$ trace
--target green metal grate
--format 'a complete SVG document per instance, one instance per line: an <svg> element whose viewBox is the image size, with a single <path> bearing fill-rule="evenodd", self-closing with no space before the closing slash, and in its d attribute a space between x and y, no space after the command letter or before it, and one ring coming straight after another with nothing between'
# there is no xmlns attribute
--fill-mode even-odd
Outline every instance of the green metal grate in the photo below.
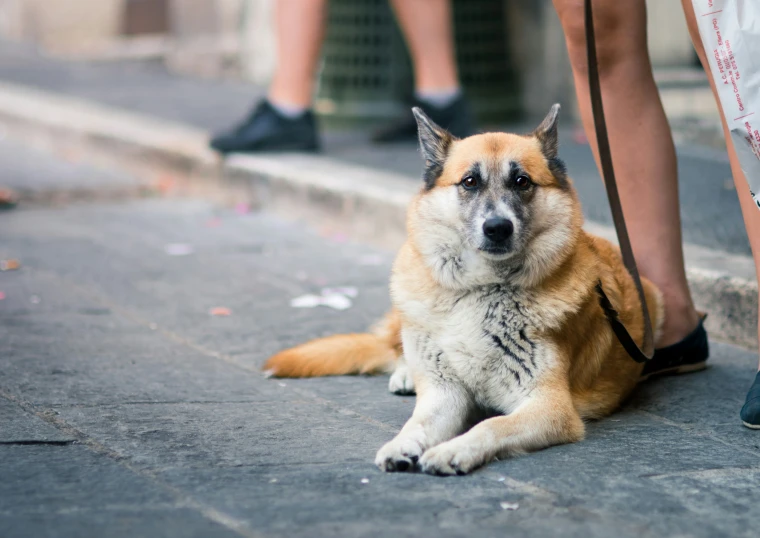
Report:
<svg viewBox="0 0 760 538"><path fill-rule="evenodd" d="M475 114L479 122L489 124L512 119L518 115L520 109L519 90L516 73L511 65L507 41L504 2L492 0L453 0L454 24L457 58L460 80L471 103Z"/></svg>
<svg viewBox="0 0 760 538"><path fill-rule="evenodd" d="M327 36L323 48L323 61L317 97L316 108L323 120L332 125L373 124L406 114L413 87L412 68L403 38L387 0L331 0L329 4ZM504 3L492 0L454 0L453 7L457 58L461 81L479 122L493 123L514 117L519 110L519 94L515 75L510 66L505 36Z"/></svg>
<svg viewBox="0 0 760 538"><path fill-rule="evenodd" d="M412 71L404 43L387 0L330 0L329 5L327 34L323 48L323 64L319 85L316 108L322 117L329 121L343 123L373 123L403 114L406 100L413 85Z"/></svg>

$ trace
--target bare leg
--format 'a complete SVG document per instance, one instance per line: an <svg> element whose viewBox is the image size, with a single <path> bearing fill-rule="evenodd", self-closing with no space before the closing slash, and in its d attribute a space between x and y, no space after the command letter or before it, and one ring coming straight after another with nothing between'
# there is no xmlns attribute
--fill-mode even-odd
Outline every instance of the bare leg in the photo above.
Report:
<svg viewBox="0 0 760 538"><path fill-rule="evenodd" d="M459 87L453 40L451 6L449 0L392 0L392 4L410 49L415 71L415 86L417 91L447 90Z"/></svg>
<svg viewBox="0 0 760 538"><path fill-rule="evenodd" d="M644 0L617 0L613 2L596 2L594 15L602 89L610 139L622 203L637 261L642 272L662 290L665 301L665 320L658 348L679 341L694 329L698 320L685 276L679 208L676 157L672 137L653 77L646 43L646 10ZM598 162L587 78L586 46L583 3L577 0L554 0L566 37L583 124Z"/></svg>
<svg viewBox="0 0 760 538"><path fill-rule="evenodd" d="M750 196L747 183L739 163L735 150L716 91L713 78L709 76L711 86L718 102L733 176L742 209L744 220L753 254L758 281L760 281L760 211ZM710 74L710 67L707 61L695 18L692 2L688 0L682 0L691 37L697 53L706 72ZM759 333L760 331L760 319L759 321Z"/></svg>
<svg viewBox="0 0 760 538"><path fill-rule="evenodd" d="M314 79L325 29L326 0L277 0L275 18L278 61L275 73L267 95L270 101L282 105L307 108L311 106L314 87Z"/></svg>

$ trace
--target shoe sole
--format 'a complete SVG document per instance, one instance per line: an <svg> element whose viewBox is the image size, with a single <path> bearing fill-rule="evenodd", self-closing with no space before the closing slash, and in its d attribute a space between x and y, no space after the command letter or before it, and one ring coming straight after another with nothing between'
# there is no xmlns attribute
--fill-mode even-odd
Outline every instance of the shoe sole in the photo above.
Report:
<svg viewBox="0 0 760 538"><path fill-rule="evenodd" d="M698 363L687 365L678 366L654 372L640 378L638 382L642 382L658 376L675 375L691 373L703 370L707 368L707 361L703 361ZM759 425L757 429L760 429Z"/></svg>
<svg viewBox="0 0 760 538"><path fill-rule="evenodd" d="M760 430L760 425L756 425L750 424L746 422L742 421L743 425L748 428L751 429L756 430Z"/></svg>

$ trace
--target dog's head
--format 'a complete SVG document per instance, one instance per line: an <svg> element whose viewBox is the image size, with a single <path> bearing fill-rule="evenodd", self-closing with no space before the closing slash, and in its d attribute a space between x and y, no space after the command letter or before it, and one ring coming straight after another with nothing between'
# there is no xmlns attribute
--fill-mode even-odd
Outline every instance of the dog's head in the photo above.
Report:
<svg viewBox="0 0 760 538"><path fill-rule="evenodd" d="M409 224L410 238L442 285L456 289L496 283L510 283L523 286L536 285L561 264L573 249L582 224L582 215L573 186L558 155L557 119L560 105L554 105L544 120L532 134L525 136L503 133L486 133L459 140L437 125L417 107L413 111L417 121L421 150L425 160L424 187L410 209Z"/></svg>

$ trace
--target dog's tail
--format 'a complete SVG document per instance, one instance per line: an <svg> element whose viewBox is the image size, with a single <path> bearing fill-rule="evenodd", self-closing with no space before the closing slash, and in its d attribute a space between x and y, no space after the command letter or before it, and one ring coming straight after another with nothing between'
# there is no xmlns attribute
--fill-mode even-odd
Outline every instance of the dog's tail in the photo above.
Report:
<svg viewBox="0 0 760 538"><path fill-rule="evenodd" d="M400 333L400 320L397 312L393 309L373 328L371 333L338 335L314 340L278 353L267 360L263 367L265 373L274 377L288 377L292 378L358 374L371 374L391 371L402 351Z"/></svg>

